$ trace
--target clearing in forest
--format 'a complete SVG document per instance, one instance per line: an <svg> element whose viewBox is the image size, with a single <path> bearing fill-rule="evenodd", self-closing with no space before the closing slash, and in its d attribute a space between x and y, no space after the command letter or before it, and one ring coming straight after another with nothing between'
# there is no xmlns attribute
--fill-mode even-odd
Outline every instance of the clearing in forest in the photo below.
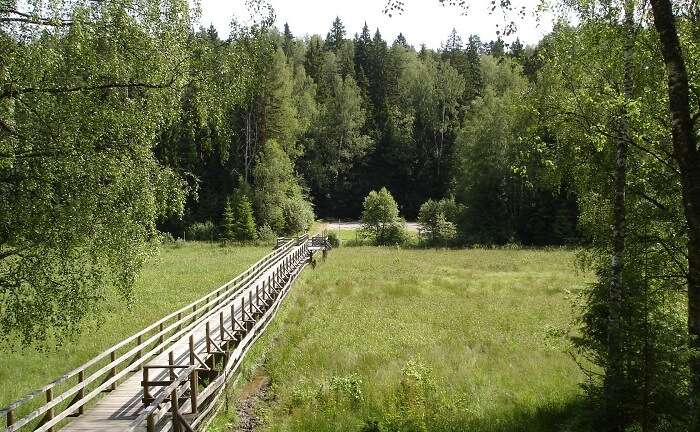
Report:
<svg viewBox="0 0 700 432"><path fill-rule="evenodd" d="M363 247L334 249L327 261L304 273L275 321L251 352L244 367L244 377L253 384L265 377L264 397L251 397L250 383L242 390L235 390L209 430L237 430L238 413L244 413L244 423L263 424L255 430L288 431L361 431L404 430L553 431L570 421L580 402L578 385L584 380L578 367L565 352L564 338L548 336L571 323L571 299L591 278L574 270L574 252L559 250L471 250L445 251Z"/></svg>

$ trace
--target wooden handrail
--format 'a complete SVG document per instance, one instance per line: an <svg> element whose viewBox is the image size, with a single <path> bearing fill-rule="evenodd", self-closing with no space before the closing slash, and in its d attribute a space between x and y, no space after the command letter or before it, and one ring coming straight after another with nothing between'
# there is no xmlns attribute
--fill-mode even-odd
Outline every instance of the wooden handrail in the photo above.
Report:
<svg viewBox="0 0 700 432"><path fill-rule="evenodd" d="M220 306L222 302L228 305L229 301L224 300L233 296L260 272L273 266L295 245L291 239L281 248L277 249L259 260L244 272L215 291L172 313L139 332L109 348L79 367L65 374L56 380L1 409L0 413L13 418L13 424L7 427L6 432L13 432L39 417L78 392L84 392L85 388L107 372L129 359L133 355L141 351L156 340L160 339L156 347L133 362L130 366L138 366L153 356L158 349L170 343L175 337L185 333L191 328L197 325L212 313L206 311L213 306ZM83 375L84 371L109 355L113 357L115 351L140 338L156 328L160 330L118 358L114 360L76 385L29 414L18 420L14 420L14 411L37 396L43 394L76 375ZM38 429L38 431L48 429L93 398L103 390L131 371L127 368L111 376L95 389L72 404ZM172 335L165 341L161 341L163 336L194 317L194 321ZM163 325L175 316L179 319L164 329ZM183 317L183 313L189 310L193 311ZM204 301L206 309L199 307ZM205 312L201 317L196 318L201 312Z"/></svg>

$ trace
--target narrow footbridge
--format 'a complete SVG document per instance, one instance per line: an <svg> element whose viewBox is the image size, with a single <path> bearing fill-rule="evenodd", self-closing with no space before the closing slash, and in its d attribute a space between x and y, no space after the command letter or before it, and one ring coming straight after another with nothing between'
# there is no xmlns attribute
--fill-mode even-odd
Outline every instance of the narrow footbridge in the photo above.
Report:
<svg viewBox="0 0 700 432"><path fill-rule="evenodd" d="M240 275L207 296L165 317L138 333L116 344L81 366L20 400L0 410L0 420L4 419L7 426L4 431L88 431L169 431L182 432L198 430L215 410L227 382L235 376L246 353L270 323L299 274L318 250L325 254L329 246L325 237L320 235L310 238L306 236L280 239L275 250Z"/></svg>

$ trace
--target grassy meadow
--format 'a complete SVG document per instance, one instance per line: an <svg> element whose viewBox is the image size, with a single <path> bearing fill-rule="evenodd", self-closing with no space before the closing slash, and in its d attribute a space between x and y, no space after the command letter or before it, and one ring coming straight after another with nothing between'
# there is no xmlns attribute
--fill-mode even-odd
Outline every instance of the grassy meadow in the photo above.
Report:
<svg viewBox="0 0 700 432"><path fill-rule="evenodd" d="M574 269L574 252L559 250L409 250L369 247L342 247L331 252L326 262L304 272L279 314L244 364L243 384L231 390L231 394L209 431L235 430L238 420L235 408L242 394L249 395L251 382L270 381L269 395L254 408L266 431L554 431L565 429L579 408L581 372L564 351L564 341L548 336L553 329L565 327L571 320L571 296L590 279Z"/></svg>
<svg viewBox="0 0 700 432"><path fill-rule="evenodd" d="M0 351L0 408L5 405L44 385L88 360L115 343L135 333L166 315L214 290L240 273L256 261L271 251L271 247L247 246L221 247L217 245L193 242L162 247L160 252L143 270L135 287L131 304L125 304L121 298L114 298L107 306L109 310L99 322L88 323L84 331L77 339L44 353L29 349L14 352Z"/></svg>

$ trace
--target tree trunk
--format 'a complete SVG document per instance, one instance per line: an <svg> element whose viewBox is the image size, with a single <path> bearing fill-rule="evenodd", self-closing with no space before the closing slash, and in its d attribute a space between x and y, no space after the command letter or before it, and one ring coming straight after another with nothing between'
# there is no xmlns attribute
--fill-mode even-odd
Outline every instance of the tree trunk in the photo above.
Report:
<svg viewBox="0 0 700 432"><path fill-rule="evenodd" d="M626 206L625 202L626 192L627 147L630 138L627 105L621 109L616 145L616 159L614 177L613 218L611 276L609 291L609 311L608 348L609 361L605 385L610 431L623 431L626 423L624 413L620 406L625 389L624 382L624 358L623 354L624 338L622 315L625 288L623 278L626 226ZM633 98L632 58L634 47L634 0L626 0L625 5L625 13L624 22L625 38L623 54L623 88L625 104Z"/></svg>
<svg viewBox="0 0 700 432"><path fill-rule="evenodd" d="M661 44L661 50L666 68L669 99L669 108L674 156L680 168L683 200L688 232L688 314L689 346L696 350L700 350L700 169L696 144L690 110L688 75L677 31L671 0L651 0L654 18L654 25L659 36ZM690 361L691 412L697 425L700 426L700 357L694 356Z"/></svg>

